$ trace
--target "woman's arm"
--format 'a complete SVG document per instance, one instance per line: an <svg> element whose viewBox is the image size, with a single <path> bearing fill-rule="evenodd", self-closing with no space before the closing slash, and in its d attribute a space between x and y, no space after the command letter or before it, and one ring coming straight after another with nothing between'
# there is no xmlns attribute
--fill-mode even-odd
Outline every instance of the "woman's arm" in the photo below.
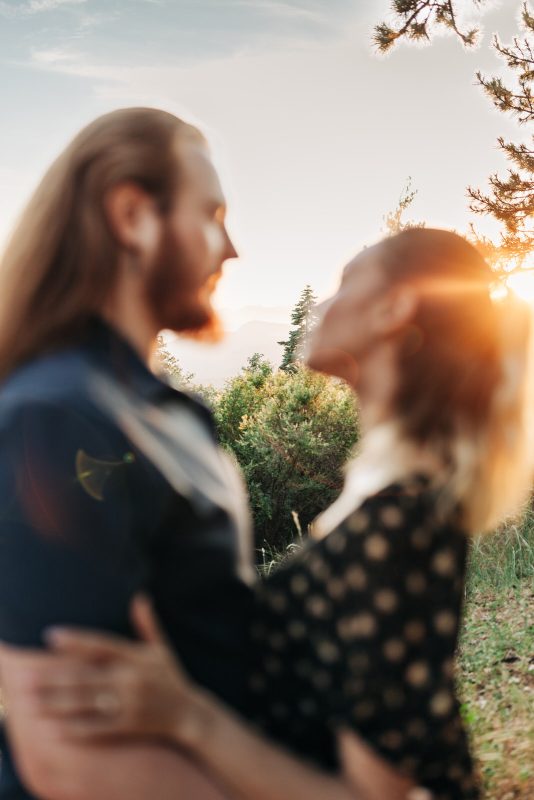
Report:
<svg viewBox="0 0 534 800"><path fill-rule="evenodd" d="M64 659L85 658L85 665L76 667L71 663L42 665L32 675L27 696L32 698L34 708L69 741L87 743L135 735L158 736L184 749L214 775L231 797L246 800L293 800L303 794L309 800L402 800L412 784L364 747L354 735L350 735L340 752L344 767L342 775L330 775L298 759L267 741L214 697L192 685L165 646L149 606L143 600L137 605L136 622L140 632L151 644L133 644L108 635L58 630L53 638ZM355 771L350 769L350 761L357 756L364 761L368 779L366 788ZM118 700L111 714L96 701L103 696ZM87 665L99 660L101 667L92 669ZM101 665L106 659L112 662L106 669ZM159 780L164 781L166 776L160 772Z"/></svg>
<svg viewBox="0 0 534 800"><path fill-rule="evenodd" d="M8 731L19 770L25 784L36 796L45 800L108 800L182 800L294 800L303 794L309 800L400 800L406 797L411 784L369 752L366 763L367 786L360 782L359 775L347 770L343 776L330 776L284 752L259 736L240 719L210 696L199 693L187 715L195 715L195 725L187 724L187 731L179 724L176 730L176 741L187 747L189 756L162 744L111 741L101 742L70 740L58 733L57 721L44 718L35 712L35 706L24 692L17 692L3 658L2 673L8 701L11 695L19 700L9 704ZM345 748L349 763L352 757L364 758L355 737L352 746L346 741ZM21 678L20 665L13 659L12 666ZM213 775L224 790L218 788L206 773ZM194 762L197 757L202 766Z"/></svg>
<svg viewBox="0 0 534 800"><path fill-rule="evenodd" d="M32 676L45 664L47 669L57 667L57 657L33 652L29 653L2 647L1 659L3 698L7 708L7 730L16 764L25 785L35 796L46 800L150 800L230 800L190 757L160 743L147 743L140 741L106 742L79 742L70 740L60 735L56 722L44 717L38 712L31 691Z"/></svg>
<svg viewBox="0 0 534 800"><path fill-rule="evenodd" d="M230 796L217 788L214 781L210 780L186 755L160 745L148 745L133 743L117 743L101 745L75 745L57 742L52 743L34 742L34 746L26 736L24 748L27 752L22 764L17 758L20 775L24 784L35 796L45 800L130 800L231 800ZM58 771L54 767L58 762L62 765ZM38 757L37 764L32 759L37 753Z"/></svg>
<svg viewBox="0 0 534 800"><path fill-rule="evenodd" d="M192 701L195 706L197 725L188 725L189 737L187 742L179 728L175 737L216 776L232 795L240 800L294 800L302 796L309 800L407 800L414 783L398 773L377 756L349 731L340 734L338 740L342 769L341 774L331 775L285 752L262 737L236 715L210 696L198 694ZM353 758L363 770L354 769ZM429 798L426 793L417 799Z"/></svg>

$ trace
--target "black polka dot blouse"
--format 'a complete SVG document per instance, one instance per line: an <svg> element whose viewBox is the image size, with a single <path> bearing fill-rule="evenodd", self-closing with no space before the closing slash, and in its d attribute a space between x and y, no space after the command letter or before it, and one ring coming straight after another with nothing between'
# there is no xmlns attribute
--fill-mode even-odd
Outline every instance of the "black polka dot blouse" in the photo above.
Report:
<svg viewBox="0 0 534 800"><path fill-rule="evenodd" d="M254 660L250 681L254 716L265 732L297 753L329 769L337 769L336 730L351 728L387 760L443 800L472 800L479 796L455 693L453 666L463 595L467 537L455 520L437 522L436 497L425 477L417 476L392 485L366 500L343 523L322 540L311 541L258 587L252 632Z"/></svg>

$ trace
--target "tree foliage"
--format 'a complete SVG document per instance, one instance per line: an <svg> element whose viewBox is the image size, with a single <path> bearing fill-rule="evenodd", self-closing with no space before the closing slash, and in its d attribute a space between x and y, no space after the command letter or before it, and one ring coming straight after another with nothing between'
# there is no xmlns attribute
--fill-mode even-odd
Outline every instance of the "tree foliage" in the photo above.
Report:
<svg viewBox="0 0 534 800"><path fill-rule="evenodd" d="M424 223L404 220L404 216L412 204L417 194L418 189L412 189L412 180L410 176L402 190L396 206L393 210L387 213L383 218L386 232L387 235L392 236L406 229L424 227Z"/></svg>
<svg viewBox="0 0 534 800"><path fill-rule="evenodd" d="M212 407L219 440L222 446L234 454L244 474L250 497L258 550L280 550L294 540L296 533L293 511L298 514L301 527L305 530L311 521L335 499L342 486L342 468L358 439L358 419L354 394L346 385L311 372L296 362L289 371L274 370L270 362L257 352L250 358L244 368L219 391L211 387L199 387L191 382L192 376L184 373L178 361L166 348L163 340L159 340L159 360L174 385L193 391Z"/></svg>
<svg viewBox="0 0 534 800"><path fill-rule="evenodd" d="M165 373L170 383L177 389L191 388L194 374L185 372L181 366L179 361L168 349L163 336L159 335L157 341L156 359L158 368Z"/></svg>
<svg viewBox="0 0 534 800"><path fill-rule="evenodd" d="M298 366L292 371L275 371L262 357L254 356L240 375L227 383L215 406L215 417L221 443L234 453L243 471L249 491L255 526L257 547L280 550L294 540L296 533L292 512L298 513L301 526L304 531L314 517L335 499L342 486L342 469L358 438L358 421L354 395L347 386Z"/></svg>
<svg viewBox="0 0 534 800"><path fill-rule="evenodd" d="M473 46L478 41L479 29L475 27L465 28L459 21L462 9L457 8L461 3L456 0L392 0L391 4L392 16L391 22L381 22L375 26L373 38L375 44L380 52L386 53L402 38L414 41L429 40L434 31L440 28L454 32L458 36L465 46ZM484 5L487 0L464 0L463 6L468 5L476 9Z"/></svg>
<svg viewBox="0 0 534 800"><path fill-rule="evenodd" d="M534 235L534 138L529 137L528 142L512 143L500 137L497 143L511 165L506 175L492 174L489 179L490 192L470 187L468 193L471 199L471 209L476 213L494 217L503 226L499 244L478 237L478 243L495 266L520 267L531 252ZM534 15L526 1L522 9L522 33L505 46L496 34L493 40L493 49L505 63L511 74L508 81L495 77L488 78L477 72L478 82L498 110L513 116L523 128L534 121L532 86L534 75ZM440 25L454 31L467 46L475 43L478 30L462 31L457 23L460 7L482 7L486 0L416 0L392 0L391 9L394 16L391 24L381 23L375 27L374 41L380 51L387 53L399 39L431 39L432 34Z"/></svg>
<svg viewBox="0 0 534 800"><path fill-rule="evenodd" d="M262 355L256 353L250 359L239 375L227 382L223 391L219 393L214 405L215 420L221 444L231 450L236 450L236 444L240 438L244 422L250 416L254 416L264 403L267 389L266 385L273 376L273 367Z"/></svg>
<svg viewBox="0 0 534 800"><path fill-rule="evenodd" d="M283 371L292 372L296 371L298 364L303 360L303 351L308 337L316 323L316 318L314 311L317 300L311 287L307 285L302 292L298 302L293 309L291 316L292 327L287 340L278 342L284 348L282 361L280 367Z"/></svg>
<svg viewBox="0 0 534 800"><path fill-rule="evenodd" d="M504 229L499 250L508 260L520 265L531 251L534 235L534 134L529 139L530 144L507 142L502 136L498 140L499 147L511 165L505 177L494 173L489 178L490 192L486 193L478 189L469 188L472 210L480 214L489 214L501 223ZM532 92L532 85L534 77L534 18L526 2L522 12L523 38L515 37L510 45L503 45L498 36L494 36L493 47L511 71L512 84L507 84L499 78L486 78L479 72L477 77L480 84L497 109L515 117L521 126L534 123L534 110Z"/></svg>

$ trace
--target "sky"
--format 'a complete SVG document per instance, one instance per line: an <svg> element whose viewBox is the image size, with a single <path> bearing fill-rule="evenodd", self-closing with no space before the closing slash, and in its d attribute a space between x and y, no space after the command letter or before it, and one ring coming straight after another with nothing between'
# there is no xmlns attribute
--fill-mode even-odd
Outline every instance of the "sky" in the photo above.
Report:
<svg viewBox="0 0 534 800"><path fill-rule="evenodd" d="M241 258L227 267L217 303L226 310L252 306L292 307L306 283L323 299L335 288L343 264L362 247L376 241L384 231L383 216L394 207L409 176L417 193L409 218L465 232L473 216L468 209L466 186L487 186L487 176L507 164L495 145L499 134L517 141L526 133L494 109L475 81L475 70L497 75L507 73L490 46L494 30L507 42L516 31L520 0L495 1L481 20L485 34L479 47L467 52L453 36L438 37L430 47L399 46L387 57L378 56L371 45L372 26L387 17L390 0L0 0L0 249L43 172L78 129L103 112L129 105L157 105L200 125L209 138L228 201L230 230ZM480 229L493 235L497 229L483 220Z"/></svg>

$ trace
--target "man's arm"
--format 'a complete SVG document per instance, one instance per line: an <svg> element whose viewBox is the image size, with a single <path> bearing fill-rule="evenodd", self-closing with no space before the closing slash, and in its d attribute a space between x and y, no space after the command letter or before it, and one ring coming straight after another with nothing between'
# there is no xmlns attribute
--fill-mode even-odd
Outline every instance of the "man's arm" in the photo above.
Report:
<svg viewBox="0 0 534 800"><path fill-rule="evenodd" d="M98 624L105 629L132 636L128 615L128 605L132 592L144 583L146 566L134 535L141 487L136 479L135 465L124 463L126 443L114 426L89 408L32 401L20 406L8 415L3 413L0 428L0 639L23 646L42 646L42 632L48 626L67 620L84 627ZM92 465L89 469L82 464L84 460ZM98 481L100 492L94 491Z"/></svg>
<svg viewBox="0 0 534 800"><path fill-rule="evenodd" d="M42 630L51 625L69 623L132 635L128 608L132 594L144 586L146 566L133 537L144 487L137 477L135 465L124 459L125 443L118 431L95 411L51 403L29 402L5 416L0 427L0 640L23 646L42 646ZM97 746L75 746L54 739L45 723L31 714L22 685L23 669L12 662L3 665L2 685L8 708L8 733L16 764L26 785L38 796L53 800L117 800L155 797L148 789L150 776L158 781L158 798L167 785L173 800L223 800L194 765L160 747L105 748ZM92 473L80 468L80 452L89 457Z"/></svg>

